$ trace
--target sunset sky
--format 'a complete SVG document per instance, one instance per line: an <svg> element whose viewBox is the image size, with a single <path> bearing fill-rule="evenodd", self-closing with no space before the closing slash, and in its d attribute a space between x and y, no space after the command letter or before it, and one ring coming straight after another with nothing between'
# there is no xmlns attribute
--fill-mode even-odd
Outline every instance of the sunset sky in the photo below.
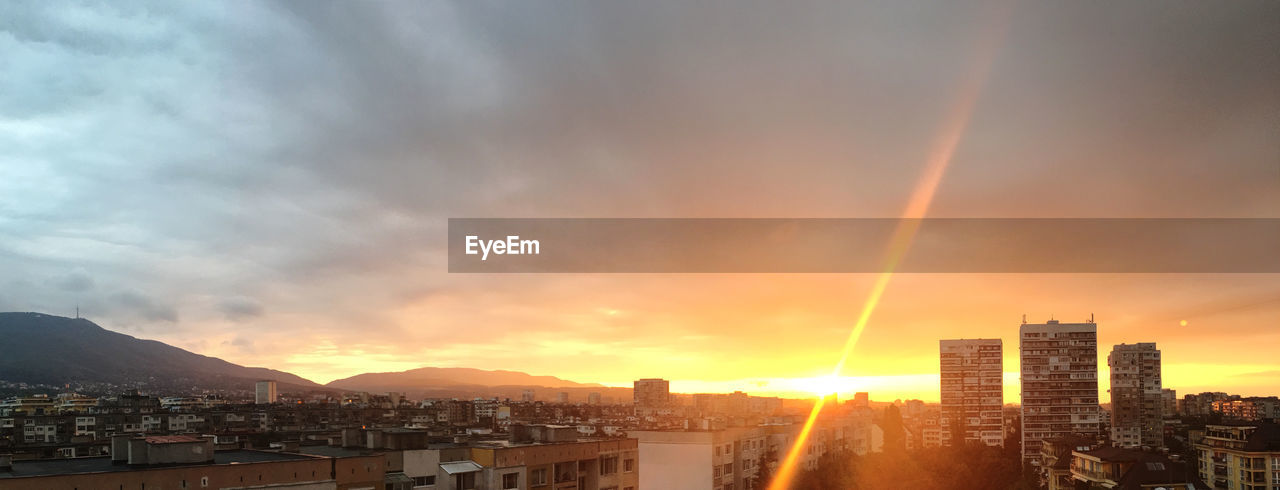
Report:
<svg viewBox="0 0 1280 490"><path fill-rule="evenodd" d="M810 378L828 375L874 281L873 274L447 274L444 232L449 217L901 217L939 144L952 129L959 137L926 211L929 217L1280 217L1280 2L998 2L984 8L903 2L869 6L707 2L481 3L157 3L147 6L0 3L0 310L84 316L108 328L242 364L286 370L321 383L359 373L441 365L510 370L623 387L640 377L668 377L674 391L727 391L795 395L829 386ZM1024 313L1030 322L1098 320L1102 399L1107 401L1105 355L1115 343L1157 342L1164 359L1164 385L1183 394L1210 390L1252 395L1280 395L1280 274L901 274L893 276L836 386L841 392L870 391L873 400L938 399L938 339L1002 338L1007 402L1017 402L1017 329ZM1045 236L1087 244L1089 236Z"/></svg>

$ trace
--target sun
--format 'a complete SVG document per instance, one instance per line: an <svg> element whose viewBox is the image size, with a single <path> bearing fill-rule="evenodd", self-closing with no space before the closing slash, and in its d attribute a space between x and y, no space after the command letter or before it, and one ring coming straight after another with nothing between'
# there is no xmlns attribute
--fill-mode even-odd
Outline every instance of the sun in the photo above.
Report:
<svg viewBox="0 0 1280 490"><path fill-rule="evenodd" d="M805 378L798 381L798 387L804 391L811 393L817 396L823 397L844 391L844 380L837 376L831 375L817 377Z"/></svg>

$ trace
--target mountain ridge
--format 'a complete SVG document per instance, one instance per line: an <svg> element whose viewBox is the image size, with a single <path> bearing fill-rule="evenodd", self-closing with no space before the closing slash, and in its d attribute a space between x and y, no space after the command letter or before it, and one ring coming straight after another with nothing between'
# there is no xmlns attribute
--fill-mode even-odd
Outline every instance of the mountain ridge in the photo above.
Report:
<svg viewBox="0 0 1280 490"><path fill-rule="evenodd" d="M246 367L218 358L189 351L155 340L139 338L107 329L87 319L64 317L35 312L0 312L0 374L0 380L33 384L62 385L73 383L111 383L121 385L144 383L151 387L167 389L205 388L251 390L253 382L266 379L278 381L282 390L301 390L430 393L492 393L496 387L510 392L525 388L559 388L574 391L589 389L614 390L595 383L580 383L551 376L533 375L518 371L452 367L424 367L398 372L364 373L320 384L288 372L262 367Z"/></svg>

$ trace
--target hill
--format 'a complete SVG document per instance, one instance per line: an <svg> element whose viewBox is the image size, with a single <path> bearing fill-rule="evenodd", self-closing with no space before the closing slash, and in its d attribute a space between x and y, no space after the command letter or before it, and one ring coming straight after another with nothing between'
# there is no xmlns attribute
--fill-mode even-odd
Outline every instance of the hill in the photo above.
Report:
<svg viewBox="0 0 1280 490"><path fill-rule="evenodd" d="M153 340L146 340L107 330L88 320L33 313L0 313L0 380L18 383L60 385L71 383L108 383L133 387L141 382L150 389L251 389L254 382L260 380L276 380L282 389L323 389L318 384L286 372L257 367L245 367L216 358L197 354Z"/></svg>

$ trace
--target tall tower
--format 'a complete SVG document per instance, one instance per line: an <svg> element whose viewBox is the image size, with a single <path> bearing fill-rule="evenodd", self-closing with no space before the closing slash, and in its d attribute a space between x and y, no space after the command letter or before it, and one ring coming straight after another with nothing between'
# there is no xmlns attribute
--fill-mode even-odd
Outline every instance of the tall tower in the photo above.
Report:
<svg viewBox="0 0 1280 490"><path fill-rule="evenodd" d="M669 381L657 378L634 380L633 387L634 408L637 415L649 415L669 406L670 402Z"/></svg>
<svg viewBox="0 0 1280 490"><path fill-rule="evenodd" d="M954 438L962 434L965 442L978 442L991 446L1003 446L1003 424L1002 339L958 339L940 341L941 408L943 417L948 421L952 446L961 444Z"/></svg>
<svg viewBox="0 0 1280 490"><path fill-rule="evenodd" d="M277 385L276 381L270 380L265 380L256 382L255 389L255 404L269 404L278 402Z"/></svg>
<svg viewBox="0 0 1280 490"><path fill-rule="evenodd" d="M1111 423L1111 436L1113 445L1128 448L1163 446L1163 402L1161 376L1161 354L1154 343L1116 344L1107 359L1110 368L1112 416Z"/></svg>
<svg viewBox="0 0 1280 490"><path fill-rule="evenodd" d="M1050 320L1043 324L1022 324L1020 328L1022 449L1023 461L1038 465L1040 461L1040 447L1043 440L1074 434L1096 437L1100 434L1100 419L1098 403L1097 324L1092 322L1068 324Z"/></svg>

